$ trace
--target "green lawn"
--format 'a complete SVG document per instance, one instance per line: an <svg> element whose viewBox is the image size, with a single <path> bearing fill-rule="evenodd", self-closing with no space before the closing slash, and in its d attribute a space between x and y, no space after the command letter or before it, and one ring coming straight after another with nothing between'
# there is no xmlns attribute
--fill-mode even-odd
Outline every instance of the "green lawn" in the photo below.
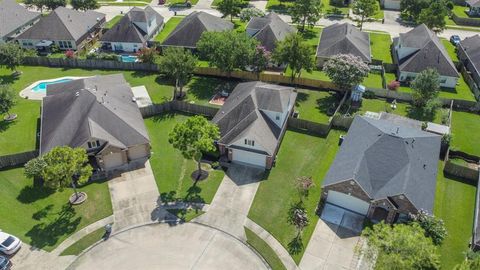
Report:
<svg viewBox="0 0 480 270"><path fill-rule="evenodd" d="M252 231L245 227L245 231L247 239L247 243L254 248L257 252L261 254L264 259L265 259L272 269L273 270L285 270L286 268L276 254L271 248L268 244L259 237Z"/></svg>
<svg viewBox="0 0 480 270"><path fill-rule="evenodd" d="M229 80L212 77L193 77L189 83L185 88L187 92L187 96L185 101L190 102L201 105L205 105L215 107L219 106L210 104L208 103L215 94L224 90L230 93L234 88L237 84L239 82L233 79Z"/></svg>
<svg viewBox="0 0 480 270"><path fill-rule="evenodd" d="M124 15L118 15L116 16L109 21L107 23L105 27L106 29L110 29L111 28L119 22L123 16Z"/></svg>
<svg viewBox="0 0 480 270"><path fill-rule="evenodd" d="M335 103L338 107L339 100L337 100L335 96L328 92L322 91L316 91L302 89L298 91L298 95L296 101L295 108L299 113L299 118L307 120L321 123L328 124L330 116L327 116L327 112L331 107Z"/></svg>
<svg viewBox="0 0 480 270"><path fill-rule="evenodd" d="M141 7L145 6L149 4L148 2L97 2L102 6L128 6L135 7L133 6Z"/></svg>
<svg viewBox="0 0 480 270"><path fill-rule="evenodd" d="M371 51L373 56L372 58L376 60L380 60L384 63L393 63L390 51L390 46L392 42L391 38L389 34L371 33L369 33L370 37Z"/></svg>
<svg viewBox="0 0 480 270"><path fill-rule="evenodd" d="M184 159L180 152L168 143L168 134L173 128L175 124L186 120L188 116L177 114L161 114L144 120L150 137L152 148L152 153L150 161L161 197L163 201L169 201L177 199L181 199L187 201L210 203L225 173L220 170L211 170L209 177L205 180L199 182L195 185L190 176L193 171L196 170L196 162Z"/></svg>
<svg viewBox="0 0 480 270"><path fill-rule="evenodd" d="M154 39L154 40L159 42L163 42L168 36L176 27L183 19L185 17L172 17L165 23L164 27Z"/></svg>
<svg viewBox="0 0 480 270"><path fill-rule="evenodd" d="M441 38L442 43L446 49L450 57L454 62L458 62L459 60L456 51L456 47L447 39Z"/></svg>
<svg viewBox="0 0 480 270"><path fill-rule="evenodd" d="M295 261L299 262L309 241L319 217L314 213L320 197L322 181L329 167L333 160L338 149L338 139L342 132L335 130L331 130L327 138L312 136L306 134L288 130L284 138L278 155L276 165L270 172L266 180L261 182L249 213L249 217L272 234L288 251L289 249L289 244L296 235L295 227L287 223L287 214L291 205L298 202L299 196L295 187L294 182L297 177L304 176L310 176L314 179L315 186L311 189L308 197L305 201L305 205L310 221L309 225L305 229L303 233L303 249L298 253L292 255Z"/></svg>
<svg viewBox="0 0 480 270"><path fill-rule="evenodd" d="M101 228L96 230L88 234L64 250L60 255L63 256L69 255L73 255L77 256L78 255L83 251L92 245L101 240L105 233L105 229L103 227Z"/></svg>
<svg viewBox="0 0 480 270"><path fill-rule="evenodd" d="M322 4L322 12L326 14L344 15L348 15L349 11L349 7L342 6L340 7L335 6L330 3L330 0L321 0Z"/></svg>
<svg viewBox="0 0 480 270"><path fill-rule="evenodd" d="M242 21L238 19L234 19L233 21L234 25L234 29L238 32L240 33L244 33L246 31L247 23L249 22L242 22Z"/></svg>
<svg viewBox="0 0 480 270"><path fill-rule="evenodd" d="M452 115L452 130L453 136L452 147L466 153L480 157L480 148L478 144L480 140L480 115L472 113L454 111Z"/></svg>
<svg viewBox="0 0 480 270"><path fill-rule="evenodd" d="M452 11L454 14L461 18L471 18L478 19L474 17L470 17L466 12L468 9L469 8L465 6L455 5Z"/></svg>
<svg viewBox="0 0 480 270"><path fill-rule="evenodd" d="M266 9L270 11L274 11L278 13L288 13L288 9L293 5L293 1L275 0L268 0L267 4Z"/></svg>
<svg viewBox="0 0 480 270"><path fill-rule="evenodd" d="M312 48L313 55L315 55L316 50L319 43L320 35L323 29L323 28L318 27L314 27L312 28L306 28L306 29L302 35L302 36L307 44Z"/></svg>
<svg viewBox="0 0 480 270"><path fill-rule="evenodd" d="M440 161L438 173L434 207L434 214L444 220L448 232L448 236L439 248L442 269L452 269L457 264L462 262L465 257L463 252L469 249L468 244L471 239L475 202L475 198L476 186L464 183L462 180L450 178L443 174L443 162Z"/></svg>
<svg viewBox="0 0 480 270"><path fill-rule="evenodd" d="M383 88L382 82L382 78L381 74L377 73L369 73L368 77L366 77L362 83L364 85L368 87L375 88ZM317 69L309 73L303 70L300 77L303 78L312 79L331 82L330 78L326 75L326 73L320 70ZM285 72L285 76L290 76L291 74L291 70L288 66Z"/></svg>
<svg viewBox="0 0 480 270"><path fill-rule="evenodd" d="M183 5L188 1L184 0L167 0L166 3L167 5L172 6ZM197 4L198 2L198 0L188 0L191 4L192 6Z"/></svg>
<svg viewBox="0 0 480 270"><path fill-rule="evenodd" d="M55 192L41 188L32 186L33 180L25 178L22 167L13 169L0 171L0 216L0 228L5 231L14 235L30 245L49 251L53 250L60 243L75 232L88 225L112 214L111 202L107 182L95 182L78 189L89 194L86 202L78 206L70 206L68 199L73 192L70 188Z"/></svg>
<svg viewBox="0 0 480 270"><path fill-rule="evenodd" d="M205 212L202 211L197 209L169 209L167 211L174 215L178 218L181 219L182 222L188 222L197 217L205 213Z"/></svg>

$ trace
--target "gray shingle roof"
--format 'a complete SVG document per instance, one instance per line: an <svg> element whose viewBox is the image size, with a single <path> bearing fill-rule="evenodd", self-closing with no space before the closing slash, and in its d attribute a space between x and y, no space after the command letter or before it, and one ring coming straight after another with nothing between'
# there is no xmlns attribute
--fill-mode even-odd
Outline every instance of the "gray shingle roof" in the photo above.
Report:
<svg viewBox="0 0 480 270"><path fill-rule="evenodd" d="M282 112L287 106L295 101L296 94L291 87L268 84L256 81L238 84L223 106L215 116L212 121L218 125L220 129L221 135L219 142L228 145L244 137L252 138L259 145L263 147L268 155L273 155L277 147L281 129L266 116L263 110L278 112Z"/></svg>
<svg viewBox="0 0 480 270"><path fill-rule="evenodd" d="M428 68L434 68L438 71L440 75L452 77L460 77L453 62L449 57L448 53L439 39L426 25L422 24L406 33L401 34L396 41L403 47L416 48L416 51L400 60L399 58L400 63L399 67L400 71L418 73Z"/></svg>
<svg viewBox="0 0 480 270"><path fill-rule="evenodd" d="M99 21L105 18L105 14L94 11L81 12L63 7L59 7L48 15L40 18L39 22L19 36L18 39L28 39L51 40L73 40L77 41L91 29L96 26Z"/></svg>
<svg viewBox="0 0 480 270"><path fill-rule="evenodd" d="M149 21L152 17L156 18L157 25L153 27L157 29L163 24L164 18L157 12L148 5L145 9L141 9L137 7L132 8L121 20L104 34L99 41L114 42L144 43L150 38L148 35L149 33L144 32L141 28L137 26L134 22L145 22Z"/></svg>
<svg viewBox="0 0 480 270"><path fill-rule="evenodd" d="M195 48L197 43L201 36L203 32L207 31L214 32L219 32L233 29L234 25L230 22L218 17L212 15L205 12L200 12L194 11L183 19L164 41L161 45L170 46L175 46L191 48Z"/></svg>
<svg viewBox="0 0 480 270"><path fill-rule="evenodd" d="M465 2L468 3L466 4L472 7L480 7L480 0L469 0Z"/></svg>
<svg viewBox="0 0 480 270"><path fill-rule="evenodd" d="M276 43L282 41L288 35L296 32L296 29L282 20L276 13L272 12L262 17L253 17L249 22L246 30L256 34L252 36L259 40L262 45L269 51L273 51L275 47Z"/></svg>
<svg viewBox="0 0 480 270"><path fill-rule="evenodd" d="M41 131L40 154L47 152L56 146L67 145L73 147L81 146L91 138L95 138L107 141L113 146L123 149L129 146L148 143L149 139L142 117L136 103L132 101L133 95L130 86L125 80L122 74L97 76L64 83L52 84L47 87L47 95L43 100L41 123Z"/></svg>
<svg viewBox="0 0 480 270"><path fill-rule="evenodd" d="M19 4L14 0L0 0L0 38L8 35L20 27L39 17L41 13L29 11Z"/></svg>
<svg viewBox="0 0 480 270"><path fill-rule="evenodd" d="M474 66L476 70L477 74L478 73L480 72L480 37L477 33L477 35L465 38L465 39L460 42L460 45L463 49L471 62Z"/></svg>
<svg viewBox="0 0 480 270"><path fill-rule="evenodd" d="M370 38L368 33L359 31L356 27L348 23L339 24L337 23L324 28L322 31L319 44L317 48L317 56L328 58L338 54L351 54L361 58L364 62L371 62Z"/></svg>
<svg viewBox="0 0 480 270"><path fill-rule="evenodd" d="M340 149L323 182L323 186L354 179L373 200L403 194L414 204L417 209L423 209L432 213L435 192L441 137L418 129L381 119L376 119L360 116L356 116Z"/></svg>

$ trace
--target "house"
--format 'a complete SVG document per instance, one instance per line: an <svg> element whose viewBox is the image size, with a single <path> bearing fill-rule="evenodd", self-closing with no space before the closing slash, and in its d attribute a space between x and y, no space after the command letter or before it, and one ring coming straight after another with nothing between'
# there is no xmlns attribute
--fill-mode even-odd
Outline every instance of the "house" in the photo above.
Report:
<svg viewBox="0 0 480 270"><path fill-rule="evenodd" d="M401 0L381 0L380 5L381 3L381 7L382 5L384 9L391 10L400 10L400 4Z"/></svg>
<svg viewBox="0 0 480 270"><path fill-rule="evenodd" d="M465 67L471 75L477 85L480 85L480 37L478 34L474 36L468 37L461 41L457 47L457 52L459 60L463 63Z"/></svg>
<svg viewBox="0 0 480 270"><path fill-rule="evenodd" d="M281 19L275 12L272 12L262 17L252 17L249 22L246 28L246 31L249 36L255 38L260 41L261 45L268 51L273 52L275 48L277 42L283 41L288 34L296 33L296 28L288 24Z"/></svg>
<svg viewBox="0 0 480 270"><path fill-rule="evenodd" d="M221 136L217 143L221 154L226 156L229 161L269 169L272 167L282 138L287 126L287 121L292 112L297 94L291 87L269 84L257 81L238 84L228 98L222 107L214 117L212 122L218 125L220 130Z"/></svg>
<svg viewBox="0 0 480 270"><path fill-rule="evenodd" d="M196 48L196 45L200 38L203 32L207 31L216 32L231 30L235 27L233 24L223 19L202 11L198 12L194 11L183 19L164 41L161 46L173 46L194 49Z"/></svg>
<svg viewBox="0 0 480 270"><path fill-rule="evenodd" d="M459 77L457 70L454 63L450 58L445 48L435 33L428 28L425 24L422 24L406 33L402 33L393 41L394 51L393 55L394 61L398 66L397 77L399 81L408 83L413 80L417 74L429 68L433 68L437 70L440 76L440 86L448 88L455 88Z"/></svg>
<svg viewBox="0 0 480 270"><path fill-rule="evenodd" d="M22 47L29 49L36 48L36 45L40 43L42 44L51 43L56 44L62 50L78 50L83 48L86 43L94 39L100 32L105 22L105 14L94 11L89 11L83 12L70 9L63 7L59 7L47 15L40 18L39 22L17 37L16 39Z"/></svg>
<svg viewBox="0 0 480 270"><path fill-rule="evenodd" d="M356 27L348 23L339 24L337 23L324 28L322 31L316 54L317 66L322 67L325 61L338 54L350 54L361 58L366 63L371 63L371 57L370 38L368 33L359 31Z"/></svg>
<svg viewBox="0 0 480 270"><path fill-rule="evenodd" d="M132 8L119 22L106 32L103 35L100 39L104 48L115 51L132 52L136 52L140 49L147 46L147 41L151 40L162 28L164 23L164 18L150 6L147 6L144 10L137 7Z"/></svg>
<svg viewBox="0 0 480 270"><path fill-rule="evenodd" d="M33 12L28 10L14 0L0 0L0 43L8 41L15 38L18 35L22 33L27 29L33 25L39 19L41 15L39 12Z"/></svg>
<svg viewBox="0 0 480 270"><path fill-rule="evenodd" d="M41 116L40 151L41 155L46 153L56 146L65 146L85 148L94 167L108 172L114 169L124 169L131 165L145 162L150 157L150 140L139 109L136 103L130 86L125 80L122 74L96 76L67 82L48 85L46 97L43 98Z"/></svg>
<svg viewBox="0 0 480 270"><path fill-rule="evenodd" d="M466 5L470 8L469 9L467 12L469 16L480 16L480 0L467 0L469 1L465 1Z"/></svg>
<svg viewBox="0 0 480 270"><path fill-rule="evenodd" d="M321 200L322 204L335 206L368 218L375 222L384 221L390 223L406 219L409 214L415 214L422 210L432 213L434 202L439 156L442 136L424 131L398 119L394 121L364 116L356 116L323 182Z"/></svg>

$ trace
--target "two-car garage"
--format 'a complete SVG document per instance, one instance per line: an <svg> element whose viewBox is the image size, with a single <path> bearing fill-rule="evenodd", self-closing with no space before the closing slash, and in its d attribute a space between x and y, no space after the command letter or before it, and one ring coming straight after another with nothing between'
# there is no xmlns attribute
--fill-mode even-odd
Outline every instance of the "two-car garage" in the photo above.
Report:
<svg viewBox="0 0 480 270"><path fill-rule="evenodd" d="M246 151L238 149L232 149L232 161L234 162L247 164L264 168L266 167L266 155L257 153L250 151Z"/></svg>
<svg viewBox="0 0 480 270"><path fill-rule="evenodd" d="M370 204L366 202L350 195L335 191L330 190L328 193L326 203L323 209L321 216L322 220L344 227L356 232L360 232L363 228L363 223L364 219L368 212Z"/></svg>
<svg viewBox="0 0 480 270"><path fill-rule="evenodd" d="M331 190L328 193L327 199L327 203L329 203L346 209L353 212L357 213L361 215L367 215L370 204L362 200L350 195L335 191Z"/></svg>

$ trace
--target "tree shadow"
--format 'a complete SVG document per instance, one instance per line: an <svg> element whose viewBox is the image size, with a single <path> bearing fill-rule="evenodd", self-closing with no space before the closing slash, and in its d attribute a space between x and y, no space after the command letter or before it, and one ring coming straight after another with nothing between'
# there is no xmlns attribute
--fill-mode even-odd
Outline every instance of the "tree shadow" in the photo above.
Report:
<svg viewBox="0 0 480 270"><path fill-rule="evenodd" d="M53 208L53 204L50 204L48 205L42 209L36 212L32 215L32 218L36 220L40 220L46 217Z"/></svg>
<svg viewBox="0 0 480 270"><path fill-rule="evenodd" d="M334 113L338 105L337 103L338 99L335 95L329 95L329 96L322 98L320 98L316 100L317 105L317 109L321 112L320 113L326 114L328 116L332 116Z"/></svg>
<svg viewBox="0 0 480 270"><path fill-rule="evenodd" d="M3 84L12 84L17 80L19 79L19 76L7 75L1 75L0 78L0 83Z"/></svg>
<svg viewBox="0 0 480 270"><path fill-rule="evenodd" d="M3 132L5 132L7 130L17 122L15 121L7 121L0 119L0 133Z"/></svg>
<svg viewBox="0 0 480 270"><path fill-rule="evenodd" d="M202 190L197 184L197 182L193 182L195 183L187 190L187 193L185 197L184 196L184 201L188 202L199 203L205 203L205 201L201 196L200 194Z"/></svg>
<svg viewBox="0 0 480 270"><path fill-rule="evenodd" d="M310 94L304 92L300 92L300 90L297 94L297 97L295 101L295 105L296 107L300 106L300 103L304 102L309 99Z"/></svg>
<svg viewBox="0 0 480 270"><path fill-rule="evenodd" d="M20 202L26 204L32 203L38 200L45 198L49 196L55 192L55 190L47 187L39 186L35 186L31 185L33 186L26 186L20 190L20 192L16 199Z"/></svg>
<svg viewBox="0 0 480 270"><path fill-rule="evenodd" d="M239 82L233 81L229 81L217 78L207 77L196 77L187 85L188 89L187 92L189 96L193 97L198 100L210 100L215 94L219 92L224 91L231 93L232 91Z"/></svg>
<svg viewBox="0 0 480 270"><path fill-rule="evenodd" d="M288 247L289 253L294 255L298 254L302 251L304 247L301 235L299 234L298 234L288 243Z"/></svg>
<svg viewBox="0 0 480 270"><path fill-rule="evenodd" d="M81 217L74 218L76 213L74 208L69 204L65 204L62 208L56 215L55 219L49 222L45 222L37 224L30 229L26 234L31 240L31 245L37 248L43 248L47 246L54 246L58 242L59 238L65 235L71 234L76 231L77 228L81 221Z"/></svg>
<svg viewBox="0 0 480 270"><path fill-rule="evenodd" d="M171 119L175 117L175 113L173 112L165 112L167 113L163 113L155 115L151 117L150 117L153 121L157 123L166 120Z"/></svg>
<svg viewBox="0 0 480 270"><path fill-rule="evenodd" d="M305 29L301 34L302 37L306 40L312 39L317 37L317 33L311 29L307 28L305 28Z"/></svg>
<svg viewBox="0 0 480 270"><path fill-rule="evenodd" d="M172 202L176 201L177 197L176 198L177 194L176 191L170 191L168 192L164 192L160 194L160 198L161 202L165 204L166 203Z"/></svg>
<svg viewBox="0 0 480 270"><path fill-rule="evenodd" d="M430 112L426 112L423 108L419 108L411 105L408 105L407 109L406 107L407 115L408 117L417 120L422 121L426 121L433 122L435 118L437 111L438 110L434 110Z"/></svg>

